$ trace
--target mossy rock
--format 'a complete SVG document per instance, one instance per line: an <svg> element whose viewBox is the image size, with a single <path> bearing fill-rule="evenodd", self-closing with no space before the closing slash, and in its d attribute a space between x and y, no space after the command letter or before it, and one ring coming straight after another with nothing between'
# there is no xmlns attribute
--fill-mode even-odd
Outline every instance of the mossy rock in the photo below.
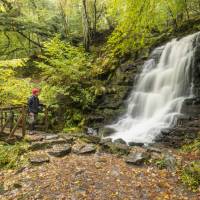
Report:
<svg viewBox="0 0 200 200"><path fill-rule="evenodd" d="M80 139L85 142L87 143L91 143L98 144L100 141L101 140L100 137L96 136L88 135L83 134L85 135L80 136Z"/></svg>
<svg viewBox="0 0 200 200"><path fill-rule="evenodd" d="M150 159L151 155L147 152L141 152L133 153L133 152L129 154L125 160L126 163L136 165L141 165L143 164Z"/></svg>
<svg viewBox="0 0 200 200"><path fill-rule="evenodd" d="M101 147L101 151L114 154L121 155L127 155L130 151L129 145L128 147L126 144L122 144L118 143L106 142L108 143L104 143Z"/></svg>
<svg viewBox="0 0 200 200"><path fill-rule="evenodd" d="M99 130L99 135L105 137L109 136L116 132L115 129L107 127L104 127Z"/></svg>

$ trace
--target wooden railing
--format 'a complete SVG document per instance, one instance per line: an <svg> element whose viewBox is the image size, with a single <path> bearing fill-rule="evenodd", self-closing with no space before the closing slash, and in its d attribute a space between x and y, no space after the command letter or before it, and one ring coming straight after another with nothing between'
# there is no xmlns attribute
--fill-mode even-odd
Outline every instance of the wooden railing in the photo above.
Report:
<svg viewBox="0 0 200 200"><path fill-rule="evenodd" d="M14 106L4 107L0 107L0 133L2 133L7 132L4 130L9 130L9 138L12 138L14 135L17 129L21 128L21 133L22 137L24 137L27 131L27 116L28 118L27 106L23 105L19 105L21 106ZM44 115L45 113L45 121L43 129L46 132L48 129L48 109L45 105Z"/></svg>

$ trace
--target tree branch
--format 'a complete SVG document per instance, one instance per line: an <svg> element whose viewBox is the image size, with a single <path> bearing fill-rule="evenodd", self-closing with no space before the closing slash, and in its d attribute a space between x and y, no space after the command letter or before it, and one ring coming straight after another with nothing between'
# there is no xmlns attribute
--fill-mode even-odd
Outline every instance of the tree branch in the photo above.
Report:
<svg viewBox="0 0 200 200"><path fill-rule="evenodd" d="M43 46L35 41L31 39L22 32L19 31L15 31L18 33L32 43L41 48L43 48Z"/></svg>

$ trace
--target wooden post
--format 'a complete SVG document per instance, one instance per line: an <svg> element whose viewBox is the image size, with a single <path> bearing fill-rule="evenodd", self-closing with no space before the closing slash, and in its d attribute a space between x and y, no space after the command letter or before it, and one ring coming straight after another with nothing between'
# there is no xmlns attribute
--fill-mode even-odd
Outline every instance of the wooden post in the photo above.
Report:
<svg viewBox="0 0 200 200"><path fill-rule="evenodd" d="M14 111L12 110L10 110L9 117L7 118L9 118L10 132L10 134L12 130L14 125Z"/></svg>
<svg viewBox="0 0 200 200"><path fill-rule="evenodd" d="M22 120L23 117L22 114L21 114L17 121L17 122L14 127L9 136L10 139L14 134L17 129L17 128Z"/></svg>
<svg viewBox="0 0 200 200"><path fill-rule="evenodd" d="M24 137L26 133L26 108L24 105L22 108L22 137Z"/></svg>
<svg viewBox="0 0 200 200"><path fill-rule="evenodd" d="M6 123L2 126L1 131L2 134L4 130L10 121L9 118L4 122Z"/></svg>
<svg viewBox="0 0 200 200"><path fill-rule="evenodd" d="M7 120L7 112L5 112L5 116L4 120L5 124Z"/></svg>
<svg viewBox="0 0 200 200"><path fill-rule="evenodd" d="M0 113L0 131L2 129L3 125L3 110L1 108Z"/></svg>
<svg viewBox="0 0 200 200"><path fill-rule="evenodd" d="M48 108L49 107L45 106L45 132L49 131L48 130Z"/></svg>

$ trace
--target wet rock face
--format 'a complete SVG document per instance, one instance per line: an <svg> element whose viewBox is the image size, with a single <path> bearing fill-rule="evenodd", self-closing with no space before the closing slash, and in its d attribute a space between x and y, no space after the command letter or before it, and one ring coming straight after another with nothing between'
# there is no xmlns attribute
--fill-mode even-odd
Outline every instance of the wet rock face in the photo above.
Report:
<svg viewBox="0 0 200 200"><path fill-rule="evenodd" d="M150 56L150 59L154 59L155 62L158 63L162 53L164 49L164 46L160 46L162 47L156 48L157 49L153 51Z"/></svg>
<svg viewBox="0 0 200 200"><path fill-rule="evenodd" d="M200 130L200 76L200 34L196 39L193 44L194 50L194 61L191 67L190 78L190 79L193 84L193 93L194 97L192 98L186 99L183 103L181 111L183 115L178 120L176 125L173 129L166 131L162 132L162 133L156 140L156 142L163 143L167 146L175 147L176 148L182 146L185 142L189 142L193 140L197 137L198 137L198 133Z"/></svg>
<svg viewBox="0 0 200 200"><path fill-rule="evenodd" d="M139 61L135 62L134 59L131 59L121 64L120 63L116 70L112 75L112 77L108 80L110 81L105 80L105 89L106 87L105 93L98 97L96 101L96 105L94 110L93 108L92 111L87 117L87 122L88 126L96 128L96 127L100 128L106 125L112 123L115 119L116 121L117 116L120 116L125 113L126 109L126 106L125 101L128 97L133 86L135 79L135 77L138 71L143 64L144 60L140 59Z"/></svg>
<svg viewBox="0 0 200 200"><path fill-rule="evenodd" d="M116 71L112 74L112 78L107 82L106 89L107 92L98 98L97 107L91 113L88 117L88 122L91 127L96 127L100 128L98 134L105 136L109 136L115 131L112 130L101 129L106 125L114 123L118 116L122 116L126 111L126 101L135 82L137 76L140 71L142 65L148 58L143 59L141 54L138 60L131 59L127 61L120 64ZM192 122L195 120L200 119L200 34L196 39L193 44L194 50L194 61L191 66L190 77L190 81L193 82L193 90L194 98L187 99L183 104L182 109L183 117L178 122L174 130L167 133L162 133L159 138L156 139L156 142L166 144L166 146L179 147L186 141L196 137L196 133L200 131L200 127L195 123ZM162 46L155 51L153 50L149 57L155 60L157 63L159 59L163 50ZM130 143L129 146L143 146L143 143ZM184 34L180 34L180 38L190 34L185 32ZM165 43L170 40L169 36L165 41ZM161 42L158 46L160 46Z"/></svg>
<svg viewBox="0 0 200 200"><path fill-rule="evenodd" d="M119 144L126 144L126 143L123 139L119 138L119 139L114 140L114 143Z"/></svg>
<svg viewBox="0 0 200 200"><path fill-rule="evenodd" d="M115 134L115 130L112 128L104 127L99 130L99 135L105 137L112 135L114 132Z"/></svg>
<svg viewBox="0 0 200 200"><path fill-rule="evenodd" d="M193 93L195 97L192 101L193 101L194 103L195 99L199 99L200 95L200 34L196 39L193 44L194 48L194 61L192 66L191 75L191 80L193 83Z"/></svg>

